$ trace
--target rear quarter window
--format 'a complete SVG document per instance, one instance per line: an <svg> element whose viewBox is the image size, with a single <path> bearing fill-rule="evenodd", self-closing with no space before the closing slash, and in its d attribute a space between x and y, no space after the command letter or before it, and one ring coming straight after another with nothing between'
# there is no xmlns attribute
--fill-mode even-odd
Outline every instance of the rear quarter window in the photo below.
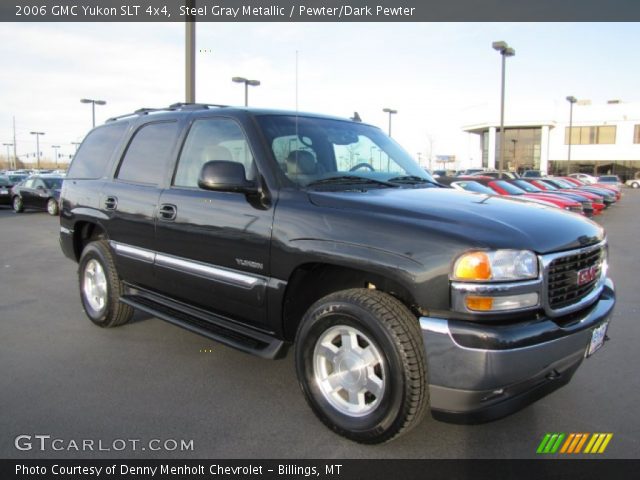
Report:
<svg viewBox="0 0 640 480"><path fill-rule="evenodd" d="M82 143L71 164L67 176L68 178L81 179L94 179L101 178L104 174L106 169L128 126L128 123L124 122L99 127L91 131Z"/></svg>

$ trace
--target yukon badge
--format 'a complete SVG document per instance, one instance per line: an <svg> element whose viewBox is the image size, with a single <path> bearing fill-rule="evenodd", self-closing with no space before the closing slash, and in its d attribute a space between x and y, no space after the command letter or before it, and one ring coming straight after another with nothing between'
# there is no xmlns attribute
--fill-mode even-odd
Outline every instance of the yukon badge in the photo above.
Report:
<svg viewBox="0 0 640 480"><path fill-rule="evenodd" d="M263 270L263 264L259 262L252 261L238 258L235 259L239 266L250 268L258 270Z"/></svg>

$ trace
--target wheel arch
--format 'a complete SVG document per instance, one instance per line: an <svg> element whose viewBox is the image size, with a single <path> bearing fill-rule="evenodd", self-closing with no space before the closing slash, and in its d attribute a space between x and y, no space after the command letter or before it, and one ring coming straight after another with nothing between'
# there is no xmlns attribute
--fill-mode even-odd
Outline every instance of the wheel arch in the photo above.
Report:
<svg viewBox="0 0 640 480"><path fill-rule="evenodd" d="M282 303L282 330L284 339L288 341L294 341L298 327L305 313L312 304L325 296L338 291L354 288L366 288L373 289L387 293L396 298L411 310L417 317L418 311L417 303L408 288L404 287L401 282L386 275L357 268L327 263L315 262L300 265L292 273L287 284Z"/></svg>
<svg viewBox="0 0 640 480"><path fill-rule="evenodd" d="M103 226L96 222L88 221L79 221L74 225L73 234L73 249L76 261L79 261L85 246L92 241L99 239L107 239L107 233Z"/></svg>

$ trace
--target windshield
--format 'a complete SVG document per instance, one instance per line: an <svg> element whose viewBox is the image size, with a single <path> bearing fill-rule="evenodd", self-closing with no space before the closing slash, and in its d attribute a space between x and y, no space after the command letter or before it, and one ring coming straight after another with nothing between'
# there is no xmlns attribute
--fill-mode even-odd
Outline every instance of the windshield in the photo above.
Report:
<svg viewBox="0 0 640 480"><path fill-rule="evenodd" d="M508 194L513 195L521 195L527 192L524 191L524 190L503 180L499 180L494 182L496 185L505 190Z"/></svg>
<svg viewBox="0 0 640 480"><path fill-rule="evenodd" d="M553 182L557 185L563 188L575 188L575 185L571 184L571 183L561 179L554 179Z"/></svg>
<svg viewBox="0 0 640 480"><path fill-rule="evenodd" d="M47 178L42 180L44 181L44 182L48 189L61 189L63 179L59 178Z"/></svg>
<svg viewBox="0 0 640 480"><path fill-rule="evenodd" d="M430 175L422 168L396 143L377 128L359 123L314 117L270 115L256 117L257 118L281 170L285 177L294 185L302 187L325 185L343 186L352 184L351 179L361 187L364 183L369 187L382 188L407 186L416 187L438 186Z"/></svg>
<svg viewBox="0 0 640 480"><path fill-rule="evenodd" d="M532 193L542 192L542 190L530 183L524 180L514 180L514 184L518 187L525 191L525 192Z"/></svg>
<svg viewBox="0 0 640 480"><path fill-rule="evenodd" d="M16 184L20 182L26 178L26 175L8 175L8 177L11 182L11 183Z"/></svg>
<svg viewBox="0 0 640 480"><path fill-rule="evenodd" d="M5 177L0 177L0 186L9 186L10 184L7 178Z"/></svg>
<svg viewBox="0 0 640 480"><path fill-rule="evenodd" d="M452 184L460 187L467 191L475 192L480 193L492 195L496 195L495 191L475 181L457 181Z"/></svg>
<svg viewBox="0 0 640 480"><path fill-rule="evenodd" d="M554 191L559 189L554 185L547 181L545 181L539 180L540 183L549 190Z"/></svg>

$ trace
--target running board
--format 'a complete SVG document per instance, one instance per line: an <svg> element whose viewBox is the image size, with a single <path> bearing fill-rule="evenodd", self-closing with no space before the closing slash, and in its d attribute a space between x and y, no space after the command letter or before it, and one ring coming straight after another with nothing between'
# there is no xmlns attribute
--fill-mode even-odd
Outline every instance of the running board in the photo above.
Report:
<svg viewBox="0 0 640 480"><path fill-rule="evenodd" d="M130 287L127 287L127 293L120 298L121 302L165 321L244 352L253 354L266 359L273 359L282 358L286 354L287 346L284 341L273 338L269 335L232 322L222 317L195 309L149 292Z"/></svg>

